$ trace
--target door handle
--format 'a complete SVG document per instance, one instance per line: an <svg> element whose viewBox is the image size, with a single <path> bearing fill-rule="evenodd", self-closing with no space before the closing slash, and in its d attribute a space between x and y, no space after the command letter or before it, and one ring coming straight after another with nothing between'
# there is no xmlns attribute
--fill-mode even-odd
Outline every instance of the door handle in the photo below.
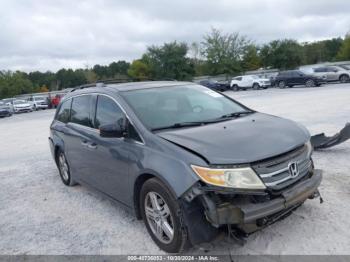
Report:
<svg viewBox="0 0 350 262"><path fill-rule="evenodd" d="M88 146L88 141L84 140L80 143L84 146Z"/></svg>

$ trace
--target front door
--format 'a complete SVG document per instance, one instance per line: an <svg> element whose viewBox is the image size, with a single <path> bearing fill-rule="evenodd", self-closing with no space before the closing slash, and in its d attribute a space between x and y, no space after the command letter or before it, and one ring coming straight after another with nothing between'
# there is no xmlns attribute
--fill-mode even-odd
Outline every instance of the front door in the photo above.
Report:
<svg viewBox="0 0 350 262"><path fill-rule="evenodd" d="M102 94L97 96L95 110L93 120L93 125L96 131L96 135L90 138L94 148L92 150L93 158L93 163L91 163L90 180L99 190L114 198L124 203L127 203L129 194L125 191L129 182L128 172L129 170L129 160L130 144L123 138L106 138L99 135L98 129L100 125L116 123L121 118L125 118L126 116L113 98Z"/></svg>

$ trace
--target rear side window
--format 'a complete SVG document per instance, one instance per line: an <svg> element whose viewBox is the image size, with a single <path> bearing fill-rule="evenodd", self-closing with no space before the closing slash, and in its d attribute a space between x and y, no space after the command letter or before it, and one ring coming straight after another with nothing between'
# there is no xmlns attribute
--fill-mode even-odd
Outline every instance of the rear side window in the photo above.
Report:
<svg viewBox="0 0 350 262"><path fill-rule="evenodd" d="M57 114L56 120L57 120L64 123L68 123L70 119L70 112L71 104L72 100L70 99L66 101L65 101L61 104L60 108Z"/></svg>
<svg viewBox="0 0 350 262"><path fill-rule="evenodd" d="M99 129L100 125L115 123L121 118L124 117L123 111L120 108L111 98L101 95L99 95L97 99L96 112L95 123L95 127Z"/></svg>
<svg viewBox="0 0 350 262"><path fill-rule="evenodd" d="M324 72L328 71L324 68L318 68L314 69L314 72Z"/></svg>
<svg viewBox="0 0 350 262"><path fill-rule="evenodd" d="M89 95L82 95L84 96L80 96L73 98L73 100L71 110L71 122L85 126L90 127L92 127L90 119L90 110L91 96Z"/></svg>
<svg viewBox="0 0 350 262"><path fill-rule="evenodd" d="M281 72L280 71L279 76L283 77L287 77L288 76L288 72Z"/></svg>

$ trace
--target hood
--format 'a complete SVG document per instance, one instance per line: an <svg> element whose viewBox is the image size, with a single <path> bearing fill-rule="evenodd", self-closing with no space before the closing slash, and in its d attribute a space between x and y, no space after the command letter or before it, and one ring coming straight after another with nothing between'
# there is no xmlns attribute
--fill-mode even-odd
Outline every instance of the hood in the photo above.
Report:
<svg viewBox="0 0 350 262"><path fill-rule="evenodd" d="M19 107L17 108L25 107L29 107L32 105L28 103L23 103L21 104L15 104L14 107Z"/></svg>
<svg viewBox="0 0 350 262"><path fill-rule="evenodd" d="M259 78L260 81L270 81L270 79L266 78Z"/></svg>
<svg viewBox="0 0 350 262"><path fill-rule="evenodd" d="M202 156L211 164L237 164L250 163L278 155L289 151L307 142L310 138L310 134L306 129L292 121L269 115L260 113L255 113L249 115L231 120L203 126L193 127L159 132L157 135L171 142L196 153Z"/></svg>
<svg viewBox="0 0 350 262"><path fill-rule="evenodd" d="M10 109L10 106L9 106L5 104L0 104L0 109Z"/></svg>

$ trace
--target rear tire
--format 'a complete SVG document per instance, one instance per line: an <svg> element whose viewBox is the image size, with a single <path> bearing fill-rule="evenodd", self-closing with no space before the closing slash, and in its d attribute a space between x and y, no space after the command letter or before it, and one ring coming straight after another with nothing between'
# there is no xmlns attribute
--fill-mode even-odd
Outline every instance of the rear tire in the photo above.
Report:
<svg viewBox="0 0 350 262"><path fill-rule="evenodd" d="M349 81L349 76L347 75L341 75L339 79L339 80L341 83L345 83Z"/></svg>
<svg viewBox="0 0 350 262"><path fill-rule="evenodd" d="M158 247L167 252L172 253L180 253L190 246L186 226L184 225L181 208L173 195L170 191L161 181L156 178L153 178L146 181L142 187L140 197L140 209L142 218L151 237Z"/></svg>
<svg viewBox="0 0 350 262"><path fill-rule="evenodd" d="M285 81L279 81L278 83L278 87L282 89L283 89L287 86L286 85Z"/></svg>
<svg viewBox="0 0 350 262"><path fill-rule="evenodd" d="M239 87L237 85L233 85L232 88L233 91L239 91Z"/></svg>
<svg viewBox="0 0 350 262"><path fill-rule="evenodd" d="M261 86L257 83L254 83L252 87L254 90L258 90L260 87Z"/></svg>
<svg viewBox="0 0 350 262"><path fill-rule="evenodd" d="M311 87L315 87L315 81L311 79L308 79L305 84L306 87L310 88Z"/></svg>
<svg viewBox="0 0 350 262"><path fill-rule="evenodd" d="M67 186L73 186L77 184L72 178L70 171L69 165L66 159L66 157L64 153L61 149L58 149L56 156L56 160L59 171L60 176L63 183Z"/></svg>

